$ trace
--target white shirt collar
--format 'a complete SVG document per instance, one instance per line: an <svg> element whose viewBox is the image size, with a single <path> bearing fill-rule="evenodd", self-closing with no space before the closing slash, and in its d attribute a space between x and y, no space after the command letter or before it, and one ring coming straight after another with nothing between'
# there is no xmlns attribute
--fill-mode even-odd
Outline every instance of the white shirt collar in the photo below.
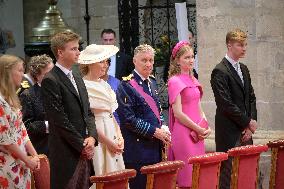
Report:
<svg viewBox="0 0 284 189"><path fill-rule="evenodd" d="M234 68L238 62L239 64L239 61L236 61L231 58L226 54L225 57L232 65Z"/></svg>
<svg viewBox="0 0 284 189"><path fill-rule="evenodd" d="M150 81L149 77L147 78L144 78L135 68L134 70L141 78L143 82L144 80L148 79L148 81Z"/></svg>
<svg viewBox="0 0 284 189"><path fill-rule="evenodd" d="M55 66L56 66L60 69L66 74L64 75L68 75L71 71L72 74L72 70L70 70L66 68L57 62L56 62Z"/></svg>
<svg viewBox="0 0 284 189"><path fill-rule="evenodd" d="M33 80L28 74L24 74L24 76L33 86L34 84Z"/></svg>

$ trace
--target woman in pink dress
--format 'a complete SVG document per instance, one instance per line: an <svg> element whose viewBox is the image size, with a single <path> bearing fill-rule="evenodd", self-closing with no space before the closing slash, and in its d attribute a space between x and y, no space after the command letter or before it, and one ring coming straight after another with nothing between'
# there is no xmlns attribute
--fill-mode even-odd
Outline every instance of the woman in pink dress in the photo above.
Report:
<svg viewBox="0 0 284 189"><path fill-rule="evenodd" d="M189 165L187 161L189 157L203 154L205 153L204 138L208 137L211 131L208 126L204 112L203 112L200 104L200 100L202 96L202 87L193 75L194 52L193 49L188 42L182 41L177 43L172 52L169 73L168 88L170 109L169 116L169 127L172 135L172 144L169 150L169 160L181 160L185 162L184 168L179 171L177 179L179 188L185 189L191 187L192 183L192 165Z"/></svg>

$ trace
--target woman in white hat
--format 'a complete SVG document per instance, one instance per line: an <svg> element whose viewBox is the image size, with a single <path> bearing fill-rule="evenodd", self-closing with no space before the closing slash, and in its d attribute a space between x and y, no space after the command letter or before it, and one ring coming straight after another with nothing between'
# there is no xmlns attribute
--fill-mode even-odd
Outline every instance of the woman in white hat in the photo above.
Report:
<svg viewBox="0 0 284 189"><path fill-rule="evenodd" d="M122 154L124 147L124 141L119 127L115 119L114 120L113 112L117 109L118 105L116 100L116 96L114 92L111 88L109 84L100 78L104 75L108 65L109 58L114 55L118 52L118 47L111 45L97 45L93 44L86 47L81 53L79 57L80 70L83 76L84 81L88 92L90 104L91 109L95 116L96 120L96 127L98 132L99 138L99 145L95 148L95 152L93 160L94 167L95 171L95 175L99 175L114 171L121 170L125 168L123 160Z"/></svg>

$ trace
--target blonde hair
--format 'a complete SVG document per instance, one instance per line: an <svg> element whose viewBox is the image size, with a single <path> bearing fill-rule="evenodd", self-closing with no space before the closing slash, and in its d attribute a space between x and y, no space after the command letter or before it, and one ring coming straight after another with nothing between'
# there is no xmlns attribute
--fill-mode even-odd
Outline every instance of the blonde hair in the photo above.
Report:
<svg viewBox="0 0 284 189"><path fill-rule="evenodd" d="M168 78L173 77L171 76L177 75L181 73L180 65L178 64L178 60L182 55L191 50L193 53L193 47L189 45L185 45L181 47L177 52L175 56L175 57L174 59L171 55L170 61L170 65L168 74L169 74ZM193 75L192 71L190 71L190 75Z"/></svg>
<svg viewBox="0 0 284 189"><path fill-rule="evenodd" d="M4 98L7 103L12 107L18 109L20 109L20 103L18 97L16 93L16 89L17 87L13 81L12 76L12 71L15 65L19 63L23 63L23 61L18 57L11 55L4 55L0 57L0 91Z"/></svg>
<svg viewBox="0 0 284 189"><path fill-rule="evenodd" d="M41 74L42 69L46 68L49 64L53 62L51 58L48 55L44 54L42 55L34 56L30 59L29 64L29 70L30 74L37 83L37 76Z"/></svg>
<svg viewBox="0 0 284 189"><path fill-rule="evenodd" d="M153 53L154 56L155 54L155 49L151 46L147 44L143 44L138 46L134 49L134 56L138 54L138 53L145 52L149 52Z"/></svg>
<svg viewBox="0 0 284 189"><path fill-rule="evenodd" d="M58 53L58 49L64 49L65 44L71 41L73 41L80 40L80 36L77 34L73 32L69 31L63 31L65 32L60 32L54 35L51 39L51 49L55 57L57 58L58 56L57 51Z"/></svg>
<svg viewBox="0 0 284 189"><path fill-rule="evenodd" d="M226 36L226 42L227 46L230 42L240 42L242 43L247 40L247 34L243 31L239 29L235 29L233 30L228 32Z"/></svg>

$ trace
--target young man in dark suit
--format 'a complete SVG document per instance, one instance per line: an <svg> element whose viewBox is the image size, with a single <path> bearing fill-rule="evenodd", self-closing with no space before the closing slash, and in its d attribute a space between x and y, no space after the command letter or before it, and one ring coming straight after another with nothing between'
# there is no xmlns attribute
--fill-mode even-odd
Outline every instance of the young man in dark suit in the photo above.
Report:
<svg viewBox="0 0 284 189"><path fill-rule="evenodd" d="M57 61L54 67L45 77L42 82L42 91L43 103L49 125L49 153L51 176L51 189L64 189L71 180L77 165L80 158L88 159L88 166L91 166L91 160L93 156L95 143L98 137L96 129L95 120L90 108L87 91L81 76L76 72L72 72L71 67L78 61L79 53L79 35L67 31L56 34L51 40L51 49L57 60ZM88 189L81 184L80 188ZM86 169L91 170L90 167L86 167Z"/></svg>
<svg viewBox="0 0 284 189"><path fill-rule="evenodd" d="M239 62L239 59L244 57L246 53L247 39L246 33L236 28L235 30L228 32L226 37L227 53L223 59L213 70L211 76L211 86L215 97L215 101L217 106L215 118L215 133L216 151L225 152L234 147L243 145L252 144L252 135L257 128L257 118L256 99L252 85L249 71L246 65ZM231 164L231 159L230 159L222 163L220 181L220 188L225 189L230 188Z"/></svg>
<svg viewBox="0 0 284 189"><path fill-rule="evenodd" d="M108 74L120 80L124 77L127 76L133 71L134 67L132 60L130 56L124 53L119 51L118 53L110 58L111 60L109 69ZM116 41L116 34L114 30L110 29L104 29L101 33L101 43L104 45L115 45Z"/></svg>

